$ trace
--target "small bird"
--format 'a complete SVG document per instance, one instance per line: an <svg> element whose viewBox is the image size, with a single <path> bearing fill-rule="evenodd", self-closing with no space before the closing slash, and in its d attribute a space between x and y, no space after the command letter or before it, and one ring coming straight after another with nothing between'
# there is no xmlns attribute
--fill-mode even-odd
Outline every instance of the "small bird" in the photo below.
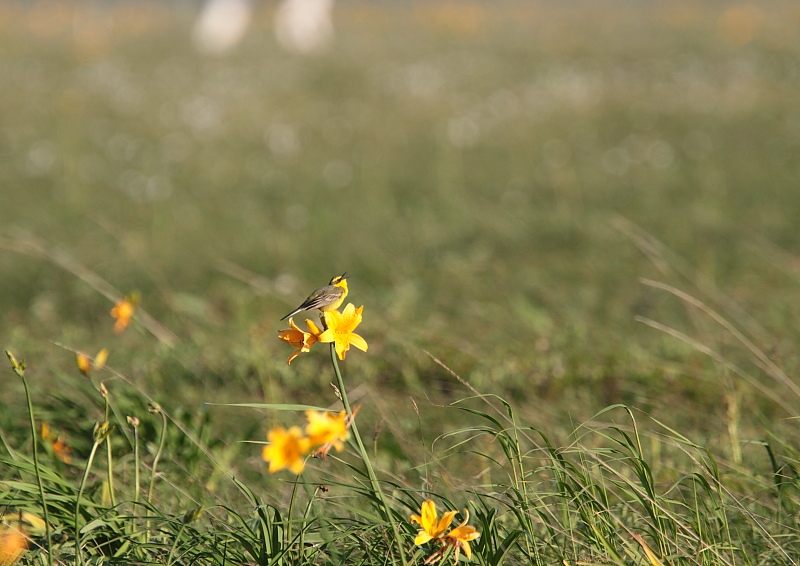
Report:
<svg viewBox="0 0 800 566"><path fill-rule="evenodd" d="M343 273L332 278L328 285L317 289L310 295L295 309L281 319L284 320L302 311L317 309L323 312L337 309L343 302L348 295L347 274Z"/></svg>

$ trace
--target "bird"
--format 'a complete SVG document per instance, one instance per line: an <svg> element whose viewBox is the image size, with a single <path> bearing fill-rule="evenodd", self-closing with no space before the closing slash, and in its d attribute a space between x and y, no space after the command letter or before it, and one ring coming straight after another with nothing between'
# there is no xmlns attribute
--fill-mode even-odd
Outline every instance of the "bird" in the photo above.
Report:
<svg viewBox="0 0 800 566"><path fill-rule="evenodd" d="M337 309L343 302L348 294L347 273L332 277L328 285L319 288L314 291L296 308L280 319L285 320L301 311L317 309L323 312Z"/></svg>

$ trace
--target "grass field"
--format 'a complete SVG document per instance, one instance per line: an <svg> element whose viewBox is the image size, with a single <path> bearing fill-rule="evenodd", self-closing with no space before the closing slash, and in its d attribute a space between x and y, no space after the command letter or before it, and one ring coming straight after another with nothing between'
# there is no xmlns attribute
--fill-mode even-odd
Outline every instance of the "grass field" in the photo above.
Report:
<svg viewBox="0 0 800 566"><path fill-rule="evenodd" d="M421 564L441 549L453 559L452 537L417 546L410 516L428 498L476 528L472 564L770 565L800 563L800 355L800 62L800 9L792 4L603 1L568 3L342 3L335 8L337 40L326 54L306 58L287 54L273 42L270 6L261 6L243 44L226 57L205 57L192 50L189 7L158 4L7 3L0 7L0 210L0 344L25 362L24 381L5 369L0 400L0 564L13 564L15 533L26 535L23 564L157 564ZM331 276L346 270L351 275L348 302L365 306L359 332L369 343L368 353L351 350L341 367L358 426L344 450L307 461L303 474L270 473L260 455L269 429L304 425L303 405L340 410L328 346L320 343L287 366L291 348L276 339L280 317ZM118 299L135 291L142 298L129 329L115 335L110 310ZM75 353L110 350L107 366L85 377L76 368Z"/></svg>

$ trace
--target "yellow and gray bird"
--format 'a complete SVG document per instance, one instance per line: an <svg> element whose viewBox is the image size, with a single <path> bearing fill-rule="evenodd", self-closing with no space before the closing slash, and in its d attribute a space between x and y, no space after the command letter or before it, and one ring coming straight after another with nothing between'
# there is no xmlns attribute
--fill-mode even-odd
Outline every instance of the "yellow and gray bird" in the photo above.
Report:
<svg viewBox="0 0 800 566"><path fill-rule="evenodd" d="M344 273L333 277L327 285L317 289L312 293L295 309L281 319L284 320L304 310L312 310L317 309L323 312L337 309L343 302L348 295L347 274Z"/></svg>

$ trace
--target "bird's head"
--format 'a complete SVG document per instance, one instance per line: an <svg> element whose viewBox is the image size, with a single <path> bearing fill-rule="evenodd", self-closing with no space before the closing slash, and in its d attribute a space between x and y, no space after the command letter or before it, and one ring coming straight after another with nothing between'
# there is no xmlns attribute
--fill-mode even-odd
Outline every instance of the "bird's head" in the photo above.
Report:
<svg viewBox="0 0 800 566"><path fill-rule="evenodd" d="M342 274L335 276L330 280L329 284L347 289L347 274L346 272Z"/></svg>

